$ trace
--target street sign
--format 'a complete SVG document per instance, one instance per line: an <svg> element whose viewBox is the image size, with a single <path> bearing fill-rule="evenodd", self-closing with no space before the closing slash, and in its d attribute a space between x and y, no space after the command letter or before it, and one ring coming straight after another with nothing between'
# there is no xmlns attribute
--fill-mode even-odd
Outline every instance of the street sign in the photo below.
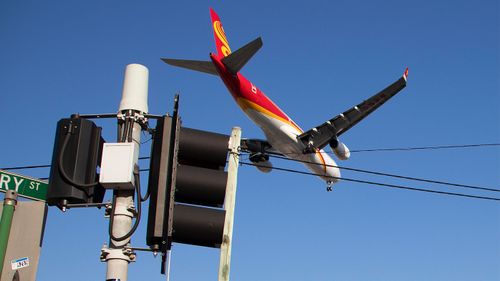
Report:
<svg viewBox="0 0 500 281"><path fill-rule="evenodd" d="M15 190L19 196L35 200L44 201L46 200L46 197L48 184L47 182L25 176L20 175L0 170L0 191L5 192L8 190Z"/></svg>
<svg viewBox="0 0 500 281"><path fill-rule="evenodd" d="M12 225L8 239L5 256L4 263L0 264L1 270L0 280L11 281L9 280L33 281L37 280L36 275L39 265L42 244L48 209L44 201L19 201L16 205L12 220ZM0 200L0 213L5 212L5 207Z"/></svg>

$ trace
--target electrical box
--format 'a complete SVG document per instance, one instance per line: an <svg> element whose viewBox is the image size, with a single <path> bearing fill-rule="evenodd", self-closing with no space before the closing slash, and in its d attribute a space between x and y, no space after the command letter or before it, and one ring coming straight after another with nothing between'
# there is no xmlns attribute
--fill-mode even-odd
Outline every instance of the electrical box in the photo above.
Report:
<svg viewBox="0 0 500 281"><path fill-rule="evenodd" d="M136 144L131 142L132 143L105 143L103 147L100 175L99 182L104 188L113 189L134 189L134 156Z"/></svg>
<svg viewBox="0 0 500 281"><path fill-rule="evenodd" d="M99 165L101 152L104 140L101 136L101 128L97 127L95 123L89 120L80 118L66 118L60 120L57 125L49 182L47 193L47 203L51 206L57 206L61 208L67 204L84 203L98 203L102 202L105 191L97 182L98 175L97 168Z"/></svg>

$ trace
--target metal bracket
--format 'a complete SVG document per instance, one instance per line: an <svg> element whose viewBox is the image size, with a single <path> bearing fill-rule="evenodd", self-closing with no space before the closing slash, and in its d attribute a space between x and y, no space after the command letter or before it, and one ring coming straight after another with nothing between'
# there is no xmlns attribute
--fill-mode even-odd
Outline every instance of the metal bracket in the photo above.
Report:
<svg viewBox="0 0 500 281"><path fill-rule="evenodd" d="M4 203L4 205L10 205L16 207L18 194L16 191L12 190L7 190L5 194Z"/></svg>
<svg viewBox="0 0 500 281"><path fill-rule="evenodd" d="M134 217L137 217L138 213L136 207L132 204L133 205L129 205L127 208L128 211L133 214Z"/></svg>
<svg viewBox="0 0 500 281"><path fill-rule="evenodd" d="M129 247L125 247L121 249L113 249L108 247L105 243L101 249L101 251L100 260L103 262L107 262L108 260L117 259L124 260L130 263L131 262L135 262L136 260L136 254L133 250L133 249Z"/></svg>
<svg viewBox="0 0 500 281"><path fill-rule="evenodd" d="M111 206L111 202L106 202L102 203L90 203L72 204L66 204L66 208L68 209L75 208L83 208L92 207L96 207L99 209L103 207L108 208L108 206Z"/></svg>
<svg viewBox="0 0 500 281"><path fill-rule="evenodd" d="M107 204L105 207L105 211L104 216L105 218L109 218L111 214L112 208L112 204Z"/></svg>

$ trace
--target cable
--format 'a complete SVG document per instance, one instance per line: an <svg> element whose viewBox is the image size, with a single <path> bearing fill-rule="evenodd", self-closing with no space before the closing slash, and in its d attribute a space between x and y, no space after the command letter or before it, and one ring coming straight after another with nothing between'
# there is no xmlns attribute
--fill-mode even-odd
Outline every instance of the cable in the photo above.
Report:
<svg viewBox="0 0 500 281"><path fill-rule="evenodd" d="M112 206L110 214L110 221L108 229L109 235L112 240L120 242L132 236L137 229L139 225L141 217L141 200L140 181L139 172L137 164L134 169L134 177L136 185L135 189L137 194L137 216L135 221L131 229L128 233L121 237L115 237L112 232L113 227L115 207L116 201L116 194L113 194Z"/></svg>
<svg viewBox="0 0 500 281"><path fill-rule="evenodd" d="M129 118L128 120L130 124L129 125L129 126L127 134L127 142L132 142L133 140L133 130L135 123L133 120L134 119Z"/></svg>
<svg viewBox="0 0 500 281"><path fill-rule="evenodd" d="M426 150L452 149L463 148L491 147L494 146L500 146L500 143L486 143L482 144L476 144L454 145L428 146L418 147L396 148L382 148L366 149L350 150L351 153L368 152L380 152L403 151ZM296 155L301 155L304 153L283 153L282 155L287 155L291 156ZM325 151L319 153L322 153L331 155L335 154L332 152ZM273 155L281 155L275 153L267 153ZM318 153L313 151L311 154Z"/></svg>
<svg viewBox="0 0 500 281"><path fill-rule="evenodd" d="M77 188L82 191L88 196L90 196L87 190L83 189L86 188L90 188L96 186L99 182L95 182L87 184L82 183L78 183L72 180L65 171L63 162L64 158L63 156L70 138L71 130L68 130L68 131L63 142L63 144L60 151L58 161L58 166L61 177L62 176L63 180ZM70 124L70 128L72 127Z"/></svg>
<svg viewBox="0 0 500 281"><path fill-rule="evenodd" d="M150 186L148 183L148 187L145 195L143 198L141 193L140 190L138 195L140 199L140 202L144 202L148 200L150 196L151 190L150 191ZM145 170L149 171L149 169L145 169L141 170L142 169L138 169L137 171L137 175L138 177L140 172ZM139 181L138 183L136 184L140 185ZM137 179L139 180L139 178Z"/></svg>
<svg viewBox="0 0 500 281"><path fill-rule="evenodd" d="M446 195L463 197L488 200L500 201L500 198L488 197L478 196L466 194L440 191L409 187L405 186L381 183L370 181L360 180L348 178L329 177L329 178L352 182L389 187L417 191ZM280 171L288 172L307 175L318 176L324 176L319 174L314 173L295 170L278 167L273 167L273 169ZM252 163L244 162L240 162L241 165L253 166L258 167L265 167L260 165Z"/></svg>
<svg viewBox="0 0 500 281"><path fill-rule="evenodd" d="M0 170L20 170L27 169L44 168L48 168L52 166L50 165L34 165L30 166L22 166L10 167L6 167L0 168Z"/></svg>
<svg viewBox="0 0 500 281"><path fill-rule="evenodd" d="M121 136L119 138L119 142L127 142L128 136L129 127L131 126L128 118L126 118L122 126L123 126L121 132Z"/></svg>
<svg viewBox="0 0 500 281"><path fill-rule="evenodd" d="M496 146L500 146L500 143L487 143L483 144L477 144L455 145L431 146L418 147L398 148L379 148L371 149L349 150L353 153L366 152L373 152L394 151L403 151L422 150L426 150L430 149L437 150L441 149L464 148L487 147ZM20 170L27 169L44 168L48 168L52 165L33 165L31 166L24 166L4 167L0 167L0 170ZM139 160L150 159L149 155L144 157L140 157ZM296 155L300 153L288 153L284 155ZM333 154L333 152L323 152L329 154ZM151 140L148 140L143 143L149 142ZM276 155L271 153L270 153L270 155Z"/></svg>
<svg viewBox="0 0 500 281"><path fill-rule="evenodd" d="M153 139L151 136L150 138L140 143L140 145L142 145L149 142L153 140Z"/></svg>
<svg viewBox="0 0 500 281"><path fill-rule="evenodd" d="M148 187L147 193L146 191L145 197L141 197L141 202L144 202L148 200L150 196L150 190Z"/></svg>
<svg viewBox="0 0 500 281"><path fill-rule="evenodd" d="M500 143L487 143L483 144L473 144L457 145L453 145L431 146L416 147L400 148L383 148L369 149L351 150L350 152L356 153L361 152L370 152L391 151L402 151L423 150L428 150L447 149L466 148L481 147L496 146L500 146Z"/></svg>
<svg viewBox="0 0 500 281"><path fill-rule="evenodd" d="M441 181L424 179L420 178L411 177L379 172L365 170L353 168L342 166L331 165L325 164L325 166L347 170L364 173L390 177L405 179L409 180L425 182L429 183L445 185L472 189L490 191L496 192L500 192L500 189L489 188L485 187L470 185L460 184ZM323 164L313 162L309 161L294 159L283 157L284 156L270 155L272 157L285 160L297 162L308 164L319 165L323 166Z"/></svg>

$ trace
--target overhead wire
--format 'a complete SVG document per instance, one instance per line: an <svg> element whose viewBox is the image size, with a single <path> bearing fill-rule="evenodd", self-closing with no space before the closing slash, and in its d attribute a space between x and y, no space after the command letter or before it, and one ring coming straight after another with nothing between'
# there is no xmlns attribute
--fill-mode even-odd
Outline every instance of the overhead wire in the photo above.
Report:
<svg viewBox="0 0 500 281"><path fill-rule="evenodd" d="M426 179L373 171L341 166L327 165L328 166L351 171L376 175L403 179L430 183L451 186L480 190L496 192L500 192L500 189L479 186L454 183L449 182ZM352 150L350 152L363 152L386 151L403 151L414 150L437 149L462 148L467 148L491 146L500 146L500 143L484 143L482 144L450 145L436 146L411 147L405 148L382 148L374 149ZM485 197L462 194L432 190L421 190L409 187L400 186L406 189L413 189L421 191L469 197L485 199L490 197ZM42 168L48 168L52 165L32 165L28 166L6 167L0 169L1 170L16 170ZM323 165L314 162L292 159L277 155L269 155L272 157L280 159L304 163L305 164L310 164ZM273 169L284 171L290 170L291 172L321 176L311 173L288 169L273 167ZM343 180L364 183L370 183L372 182L360 180L343 178ZM393 185L382 183L373 183L378 185L385 186L395 187L398 185ZM139 161L151 158L146 156L144 157L139 157ZM141 169L140 172L148 171L150 169ZM242 165L248 165L249 163L242 162ZM39 178L42 180L46 180L49 178ZM258 164L251 164L254 166L258 166ZM497 200L496 198L490 199L491 200Z"/></svg>
<svg viewBox="0 0 500 281"><path fill-rule="evenodd" d="M359 149L355 149L349 151L352 153L373 152L386 152L405 151L428 150L454 149L465 148L470 148L489 147L500 146L500 143L483 143L481 144L475 144L453 145L444 145L432 146L410 147L388 148ZM304 153L284 153L283 155L293 156L296 155L301 155ZM319 153L321 153L332 155L335 153L328 151L323 151ZM312 155L318 152L311 152Z"/></svg>
<svg viewBox="0 0 500 281"><path fill-rule="evenodd" d="M343 177L339 178L330 176L330 178L335 179L346 181L382 186L409 190L425 192L438 194L465 197L477 199L500 201L500 198L481 196L459 193L449 192L434 190L397 185L370 181L348 178ZM310 172L301 171L297 170L278 167L273 166L273 170L295 173L299 174L315 176L323 176L323 175ZM259 167L268 167L259 164L240 161L240 165L252 166ZM149 171L149 169L141 169L140 172L144 172Z"/></svg>
<svg viewBox="0 0 500 281"><path fill-rule="evenodd" d="M500 192L500 189L479 186L454 183L449 182L426 179L419 178L399 175L366 170L341 166L325 164L326 167L330 167L357 172L371 174L381 176L391 177L409 180L424 182L436 184L452 186L472 189L489 191L496 192ZM310 164L322 166L324 165L322 164L310 161L301 160L288 158L286 157L275 155L270 155L270 157L306 164Z"/></svg>
<svg viewBox="0 0 500 281"><path fill-rule="evenodd" d="M456 196L470 198L488 200L496 201L500 201L500 198L481 196L459 193L442 191L411 187L407 186L391 184L362 180L355 179L342 177L342 178L333 177L329 177L329 178L341 180L346 181L366 184L387 187L409 190L423 192L439 194L443 195ZM314 173L285 168L279 167L273 167L274 170L313 176L322 176L324 175ZM253 163L245 162L240 162L241 165L260 167L265 167L265 166Z"/></svg>
<svg viewBox="0 0 500 281"><path fill-rule="evenodd" d="M22 166L8 167L4 167L0 168L0 170L22 170L27 169L44 168L48 168L52 166L50 165L33 165L29 166Z"/></svg>
<svg viewBox="0 0 500 281"><path fill-rule="evenodd" d="M430 150L447 149L468 148L484 147L495 146L500 146L500 143L484 143L482 144L473 144L455 145L451 145L429 146L416 147L396 148L384 148L368 149L364 149L352 150L350 151L354 153L365 152L373 152L394 151L402 151L423 150Z"/></svg>
<svg viewBox="0 0 500 281"><path fill-rule="evenodd" d="M350 150L351 153L368 152L372 152L395 151L401 151L424 150L437 150L442 149L465 148L487 147L496 146L500 146L500 143L485 143L481 144L476 144L454 145L428 146L417 147L395 148L382 148L366 149ZM1 167L0 166L0 170L22 170L27 169L46 168L50 168L52 165L30 165L28 166ZM139 157L139 160L143 160L151 158L148 155L143 157ZM288 153L287 155L293 155L298 153ZM332 154L334 152L323 152L328 154ZM151 140L147 140L147 142Z"/></svg>
<svg viewBox="0 0 500 281"><path fill-rule="evenodd" d="M457 196L471 198L489 200L500 201L500 198L489 197L466 194L451 192L440 191L427 189L417 188L399 185L390 184L371 181L361 180L343 177L341 178L332 177L330 178L339 179L345 181L360 183L382 186L387 187L403 189L424 192L446 195ZM299 174L314 176L322 176L322 175L310 172L301 171L297 170L284 168L273 166L273 170L288 172ZM260 167L266 167L264 166L253 163L244 162L240 162L241 165ZM144 172L149 171L149 169L142 169L138 172ZM49 178L39 178L42 180L46 180ZM496 189L491 191L497 191Z"/></svg>
<svg viewBox="0 0 500 281"><path fill-rule="evenodd" d="M48 165L32 165L22 166L4 167L0 167L0 170L10 171L17 170L38 169L36 168L49 168L52 166L47 164ZM145 160L151 158L148 156L144 156L146 157L140 157L137 159L141 160Z"/></svg>

